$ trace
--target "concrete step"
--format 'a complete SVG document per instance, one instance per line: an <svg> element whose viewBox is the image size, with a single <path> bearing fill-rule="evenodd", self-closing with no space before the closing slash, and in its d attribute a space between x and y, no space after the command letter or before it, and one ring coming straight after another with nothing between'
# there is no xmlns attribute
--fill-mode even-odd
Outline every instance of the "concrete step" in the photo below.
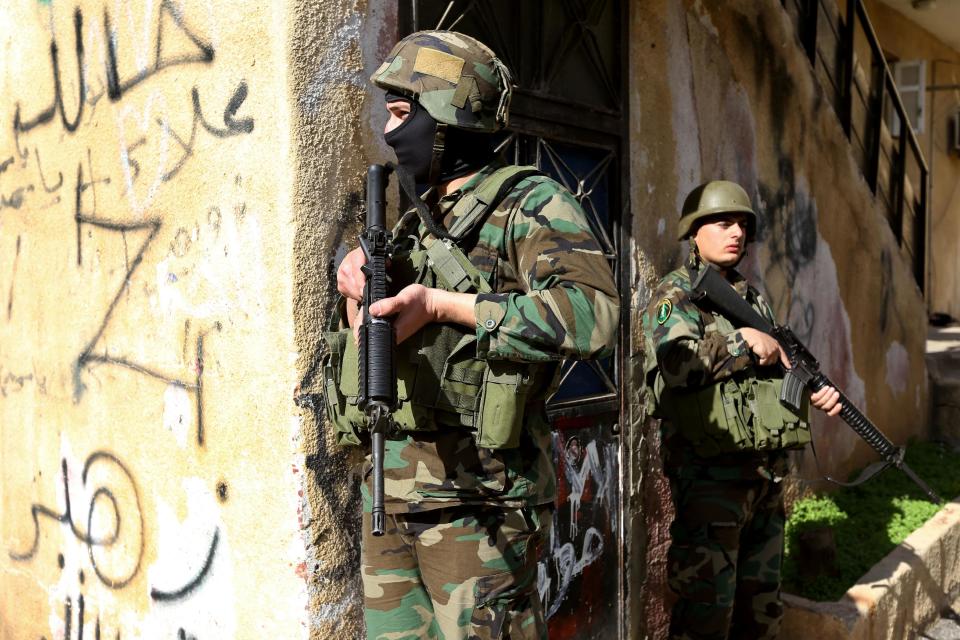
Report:
<svg viewBox="0 0 960 640"><path fill-rule="evenodd" d="M784 593L785 612L779 640L900 640L921 637L921 633L947 633L952 631L947 623L955 621L945 615L960 594L960 502L955 500L944 507L925 524L867 572L838 602L816 602Z"/></svg>

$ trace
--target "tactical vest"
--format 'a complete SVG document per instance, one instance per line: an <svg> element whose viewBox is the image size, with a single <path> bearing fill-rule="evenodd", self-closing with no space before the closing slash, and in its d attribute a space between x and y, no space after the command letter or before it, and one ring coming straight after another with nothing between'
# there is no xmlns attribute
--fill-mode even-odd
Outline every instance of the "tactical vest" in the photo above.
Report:
<svg viewBox="0 0 960 640"><path fill-rule="evenodd" d="M451 323L432 323L397 346L396 361L399 406L392 416L398 432L460 428L472 431L479 447L498 449L518 447L526 409L537 406L553 384L556 365L477 359L476 332ZM394 250L391 261L392 295L409 284L418 283L428 287L460 292L481 293L492 291L491 281L496 283L496 267L486 276L471 263L461 244L469 242L485 219L522 180L540 174L534 167L506 166L495 171L455 204L453 210L455 221L449 231L453 241L427 237L421 242L414 217L404 216L394 229ZM331 328L323 337L327 351L323 361L324 387L327 413L336 428L339 444L360 444L369 426L357 405L359 393L359 357L351 329L332 330L344 324L339 313L335 313ZM541 181L533 178L529 190Z"/></svg>
<svg viewBox="0 0 960 640"><path fill-rule="evenodd" d="M748 451L763 452L801 448L811 440L808 420L809 404L806 399L799 415L793 412L779 400L783 382L782 377L760 373L752 366L734 374L731 378L699 389L690 390L665 386L661 373L656 375L652 390L655 403L654 416L668 419L679 433L692 444L696 453L704 458L721 454ZM725 317L713 314L718 332L725 335L736 330Z"/></svg>

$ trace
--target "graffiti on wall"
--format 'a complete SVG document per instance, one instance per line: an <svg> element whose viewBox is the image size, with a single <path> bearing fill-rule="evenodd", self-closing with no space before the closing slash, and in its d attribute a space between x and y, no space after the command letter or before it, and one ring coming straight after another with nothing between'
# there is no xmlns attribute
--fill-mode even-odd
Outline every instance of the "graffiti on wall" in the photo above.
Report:
<svg viewBox="0 0 960 640"><path fill-rule="evenodd" d="M797 190L793 162L784 156L779 163L779 170L775 186L760 183L759 188L763 212L758 221L757 241L764 243L769 253L768 262L763 275L763 281L769 286L778 285L778 293L771 302L776 317L787 321L801 340L810 343L816 321L816 305L804 295L805 289L796 287L801 271L812 265L816 257L818 239L815 204L804 190Z"/></svg>
<svg viewBox="0 0 960 640"><path fill-rule="evenodd" d="M589 638L617 634L619 584L611 576L619 576L619 481L618 438L610 434L608 425L584 427L581 419L560 419L553 434L558 478L557 506L543 558L538 565L538 588L552 635L559 637L579 637L576 633L590 633Z"/></svg>
<svg viewBox="0 0 960 640"><path fill-rule="evenodd" d="M249 261L237 248L252 233L242 174L222 159L230 156L230 140L254 133L256 122L249 109L250 85L241 76L223 84L201 81L199 74L216 70L218 39L205 32L217 28L213 13L193 17L181 1L139 3L84 2L75 7L50 3L37 11L49 14L51 36L40 64L48 73L50 93L37 97L33 87L21 86L2 98L10 119L0 123L11 148L0 148L0 241L13 250L2 253L1 315L14 334L28 335L29 309L19 310L17 302L36 304L29 286L19 284L32 261L64 261L72 283L45 314L46 330L70 335L56 362L0 362L0 402L61 404L55 411L80 413L107 402L106 414L123 411L163 416L163 424L181 446L186 470L210 441L211 408L205 400L210 366L219 366L215 347L231 309L248 312L259 296L211 271L212 260ZM119 615L114 598L98 603L98 594L145 588L151 602L161 613L194 600L223 568L226 540L219 509L228 501L229 483L222 476L210 490L167 485L143 482L151 473L143 444L168 437L146 425L128 425L124 436L111 434L116 425L96 423L56 428L84 432L83 442L96 441L98 433L109 446L86 448L87 454L74 455L62 435L57 482L43 482L43 456L31 472L42 500L28 500L8 514L20 533L4 549L8 562L42 572L47 558L56 554L60 580L47 586L62 601L60 627L51 629L55 638L121 637ZM204 206L171 207L169 194L210 179L211 166L224 175L216 200ZM159 512L166 503L193 505L200 493L207 511L189 508L190 535L168 531L184 516ZM30 233L55 217L67 221L55 256L41 232ZM156 394L119 399L111 389L120 380L149 389ZM198 640L198 632L176 623L173 633L177 638ZM71 381L66 399L59 391L59 380ZM7 223L16 224L15 237L6 232ZM159 543L164 534L180 544Z"/></svg>

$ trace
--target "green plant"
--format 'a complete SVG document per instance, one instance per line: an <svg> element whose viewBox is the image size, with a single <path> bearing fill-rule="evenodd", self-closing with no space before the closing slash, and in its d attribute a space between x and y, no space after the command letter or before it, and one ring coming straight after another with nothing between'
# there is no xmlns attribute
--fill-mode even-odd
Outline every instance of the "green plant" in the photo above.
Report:
<svg viewBox="0 0 960 640"><path fill-rule="evenodd" d="M796 502L786 525L786 554L783 571L784 590L813 600L830 601L839 599L868 569L891 551L939 510L939 506L929 502L906 476L894 469L888 469L867 483L855 488L841 488L832 493L805 498ZM936 443L920 443L909 446L906 459L911 468L941 495L949 499L960 494L960 454ZM813 579L803 579L799 573L798 543L801 532L825 527L832 529L837 549L835 575L820 575Z"/></svg>

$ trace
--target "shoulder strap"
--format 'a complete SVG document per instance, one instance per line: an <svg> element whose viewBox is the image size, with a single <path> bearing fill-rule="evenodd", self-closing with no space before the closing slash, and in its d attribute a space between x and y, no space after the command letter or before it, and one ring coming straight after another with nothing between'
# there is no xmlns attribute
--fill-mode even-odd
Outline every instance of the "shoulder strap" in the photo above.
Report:
<svg viewBox="0 0 960 640"><path fill-rule="evenodd" d="M476 188L464 197L456 206L464 211L457 219L448 232L454 241L458 241L468 236L507 195L523 180L531 176L543 174L536 167L526 166L509 165L499 169L489 176Z"/></svg>
<svg viewBox="0 0 960 640"><path fill-rule="evenodd" d="M427 249L427 256L431 267L446 289L451 291L488 293L492 291L491 286L480 272L458 246L447 240L439 239L434 239Z"/></svg>
<svg viewBox="0 0 960 640"><path fill-rule="evenodd" d="M490 285L457 244L472 233L514 188L524 179L542 173L534 167L509 165L496 170L456 205L462 212L449 230L450 240L436 239L427 249L427 254L433 270L449 290L465 292L475 291L491 292Z"/></svg>

